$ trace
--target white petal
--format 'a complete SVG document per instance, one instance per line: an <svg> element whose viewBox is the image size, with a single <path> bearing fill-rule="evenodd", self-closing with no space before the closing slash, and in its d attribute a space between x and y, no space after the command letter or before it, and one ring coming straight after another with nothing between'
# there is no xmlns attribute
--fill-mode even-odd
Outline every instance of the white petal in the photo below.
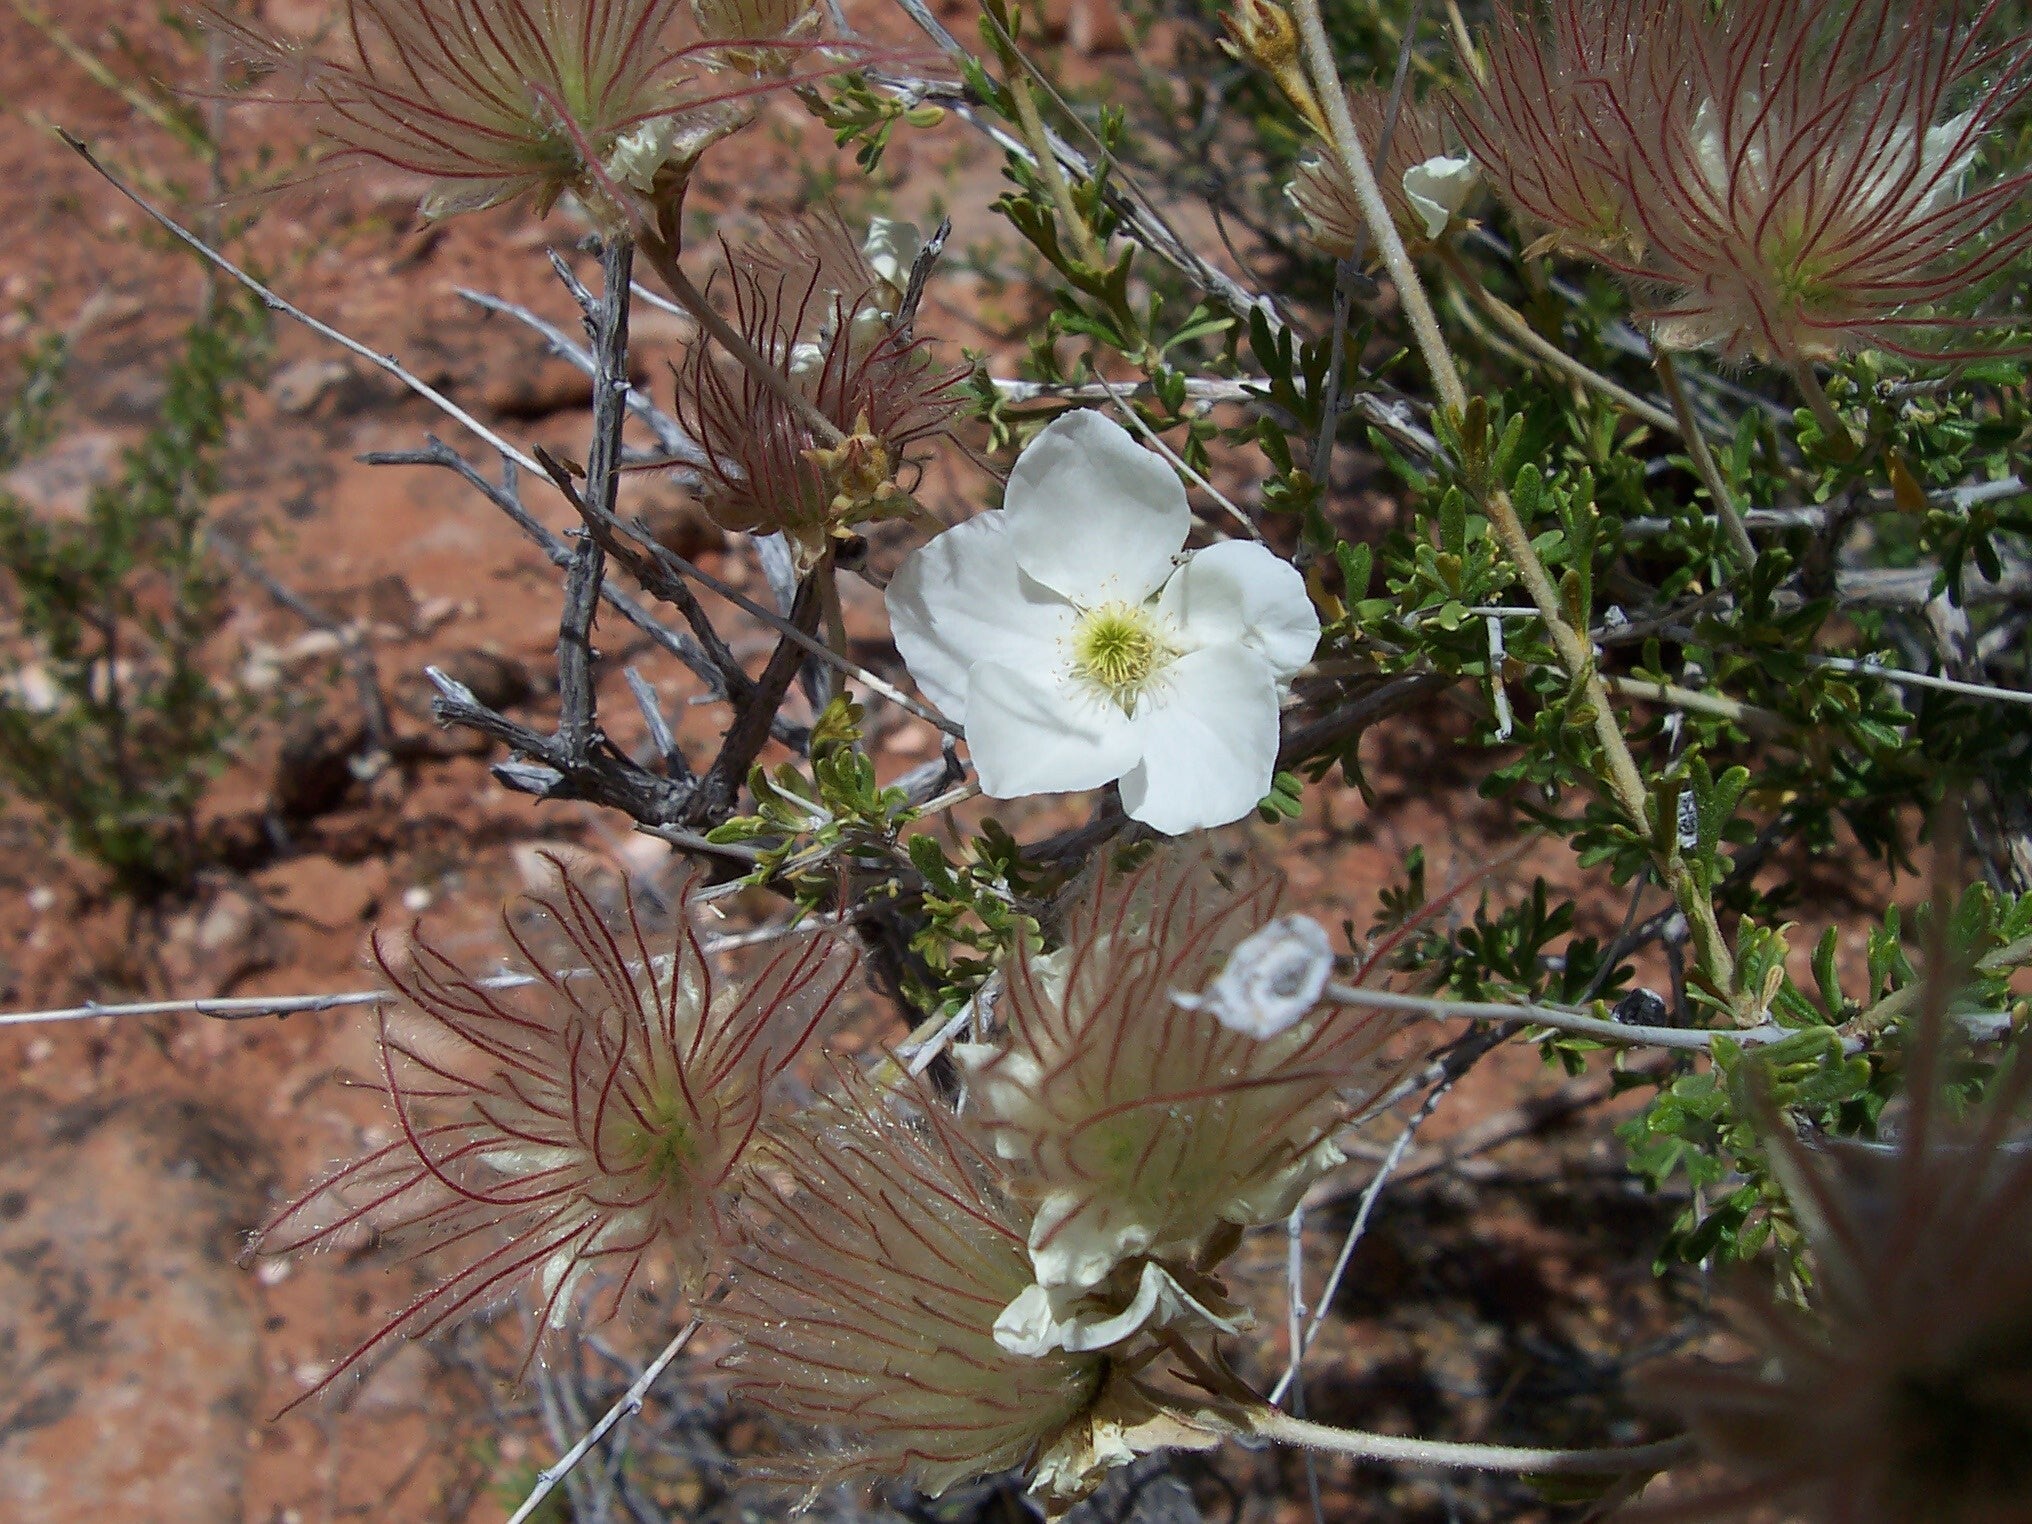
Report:
<svg viewBox="0 0 2032 1524"><path fill-rule="evenodd" d="M1039 1206L1029 1234L1029 1246L1035 1280L1050 1292L1061 1294L1088 1290L1103 1281L1118 1262L1148 1249L1154 1237L1149 1228L1095 1207L1082 1192L1062 1191L1049 1192Z"/></svg>
<svg viewBox="0 0 2032 1524"><path fill-rule="evenodd" d="M1010 1353L1022 1356L1041 1357L1061 1347L1062 1332L1049 1294L1043 1286L1033 1282L1004 1308L993 1325L994 1338L999 1346Z"/></svg>
<svg viewBox="0 0 2032 1524"><path fill-rule="evenodd" d="M1012 547L1025 573L1086 607L1113 600L1138 604L1163 585L1189 532L1191 517L1184 488L1167 463L1135 442L1128 432L1095 410L1077 410L1056 419L1026 447L1012 469L1004 498Z"/></svg>
<svg viewBox="0 0 2032 1524"><path fill-rule="evenodd" d="M1169 692L1155 697L1137 717L1137 741L1143 760L1121 777L1121 799L1129 816L1172 836L1223 825L1245 817L1270 790L1279 741L1277 684L1265 659L1239 646L1219 646L1193 652L1179 659L1166 673Z"/></svg>
<svg viewBox="0 0 2032 1524"><path fill-rule="evenodd" d="M1010 1353L1037 1358L1059 1349L1072 1353L1098 1352L1122 1344L1147 1328L1167 1326L1191 1314L1221 1333L1233 1335L1242 1329L1196 1299L1166 1270L1155 1262L1144 1262L1136 1291L1128 1305L1117 1313L1095 1308L1089 1299L1063 1293L1056 1295L1034 1282L1006 1306L993 1325L996 1342Z"/></svg>
<svg viewBox="0 0 2032 1524"><path fill-rule="evenodd" d="M1249 1190L1233 1197L1220 1213L1224 1219L1242 1226L1257 1226L1287 1218L1314 1181L1346 1160L1346 1156L1331 1138L1323 1138L1307 1152Z"/></svg>
<svg viewBox="0 0 2032 1524"><path fill-rule="evenodd" d="M1246 541L1225 541L1196 552L1164 588L1157 607L1179 627L1189 649L1238 644L1265 659L1280 685L1287 682L1311 660L1318 643L1321 625L1298 569L1261 545Z"/></svg>
<svg viewBox="0 0 2032 1524"><path fill-rule="evenodd" d="M1071 605L1018 571L1006 534L1006 515L990 511L941 534L910 555L894 574L885 599L897 647L923 695L955 722L967 721L968 670L978 661L992 660L1035 669L1058 666L1061 646L1077 616Z"/></svg>
<svg viewBox="0 0 2032 1524"><path fill-rule="evenodd" d="M966 734L982 790L991 797L1004 799L1093 789L1119 777L1137 761L1138 745L1135 723L1117 706L1058 672L983 662L972 667L966 705Z"/></svg>
<svg viewBox="0 0 2032 1524"><path fill-rule="evenodd" d="M1402 182L1406 197L1423 220L1427 238L1436 239L1443 233L1451 218L1459 213L1474 188L1476 176L1474 162L1466 157L1436 156L1406 170Z"/></svg>
<svg viewBox="0 0 2032 1524"><path fill-rule="evenodd" d="M914 223L874 216L862 246L862 252L872 273L901 295L906 287L914 264L924 245L923 236Z"/></svg>

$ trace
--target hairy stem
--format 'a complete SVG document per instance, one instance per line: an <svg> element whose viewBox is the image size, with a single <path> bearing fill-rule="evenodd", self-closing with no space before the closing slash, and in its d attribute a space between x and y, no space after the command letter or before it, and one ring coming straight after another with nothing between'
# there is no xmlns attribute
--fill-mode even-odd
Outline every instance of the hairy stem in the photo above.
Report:
<svg viewBox="0 0 2032 1524"><path fill-rule="evenodd" d="M1019 125L1039 173L1077 247L1082 261L1097 271L1106 268L1107 259L1086 218L1080 214L1034 100L1023 64L1010 40L1005 55L1009 71L1008 88L1017 112Z"/></svg>
<svg viewBox="0 0 2032 1524"><path fill-rule="evenodd" d="M1454 1469L1546 1475L1608 1476L1658 1471L1689 1454L1691 1447L1686 1439L1674 1439L1646 1445L1585 1450L1559 1450L1433 1441L1337 1428L1296 1418L1266 1406L1249 1414L1249 1428L1255 1435L1277 1443L1366 1459Z"/></svg>
<svg viewBox="0 0 2032 1524"><path fill-rule="evenodd" d="M1654 364L1678 421L1677 428L1688 447L1690 456L1721 518L1732 547L1745 568L1755 567L1758 553L1741 514L1710 450L1680 379L1674 358L1668 348L1654 347Z"/></svg>

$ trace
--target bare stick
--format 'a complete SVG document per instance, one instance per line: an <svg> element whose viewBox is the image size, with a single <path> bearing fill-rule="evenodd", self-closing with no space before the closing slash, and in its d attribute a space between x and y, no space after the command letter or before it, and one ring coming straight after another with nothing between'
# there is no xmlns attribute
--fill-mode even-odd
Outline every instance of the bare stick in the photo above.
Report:
<svg viewBox="0 0 2032 1524"><path fill-rule="evenodd" d="M702 1325L694 1318L664 1348L623 1395L586 1434L552 1465L540 1474L533 1489L508 1520L506 1524L523 1524L582 1459L622 1420L639 1412L651 1387L688 1344Z"/></svg>
<svg viewBox="0 0 2032 1524"><path fill-rule="evenodd" d="M1409 1012L1437 1019L1482 1020L1543 1027L1620 1046L1647 1046L1694 1052L1710 1051L1717 1036L1745 1046L1767 1045L1793 1035L1794 1030L1767 1021L1757 1026L1720 1032L1618 1023L1550 1006L1458 1001L1331 984L1323 997L1342 1005Z"/></svg>
<svg viewBox="0 0 2032 1524"><path fill-rule="evenodd" d="M374 1004L399 998L386 989L376 989L292 996L203 997L120 1004L93 1002L71 1007L0 1015L0 1027L58 1023L91 1019L193 1014L224 1020L239 1020L332 1010ZM769 942L852 920L853 913L808 915L790 922L700 939L705 953L715 954ZM536 975L502 974L474 981L480 989L510 990L538 983ZM566 979L590 976L591 969L556 970L556 977ZM724 896L717 886L694 897L701 904Z"/></svg>
<svg viewBox="0 0 2032 1524"><path fill-rule="evenodd" d="M162 212L98 160L87 145L59 127L58 136L96 172L160 226L253 294L269 310L281 313L388 374L526 470L540 471L539 463L394 360L294 306Z"/></svg>
<svg viewBox="0 0 2032 1524"><path fill-rule="evenodd" d="M628 322L633 246L625 236L612 236L602 249L602 295L587 311L586 321L593 347L593 424L582 501L611 516L617 499L623 426L626 418ZM605 554L595 537L585 536L575 548L568 566L558 642L560 716L557 737L570 756L585 757L596 734L591 632L605 569Z"/></svg>
<svg viewBox="0 0 2032 1524"><path fill-rule="evenodd" d="M1830 656L1810 656L1805 659L1811 665L1861 676L1876 677L1894 686L1924 688L1991 701L2032 705L2032 692L1964 681L1886 667L1872 661Z"/></svg>

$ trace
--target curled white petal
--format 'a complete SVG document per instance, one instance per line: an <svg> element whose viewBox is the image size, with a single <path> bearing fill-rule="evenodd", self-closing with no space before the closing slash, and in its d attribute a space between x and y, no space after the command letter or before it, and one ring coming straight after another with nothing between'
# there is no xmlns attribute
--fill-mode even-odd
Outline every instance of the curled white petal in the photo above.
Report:
<svg viewBox="0 0 2032 1524"><path fill-rule="evenodd" d="M1333 952L1327 932L1315 919L1299 914L1287 914L1268 923L1236 946L1223 970L1203 994L1174 992L1171 999L1182 1008L1206 1011L1226 1027L1262 1039L1288 1030L1315 1008L1333 970Z"/></svg>
<svg viewBox="0 0 2032 1524"><path fill-rule="evenodd" d="M644 122L616 139L606 165L607 172L615 179L645 194L653 191L655 178L670 156L678 135L679 120L674 116L663 116Z"/></svg>
<svg viewBox="0 0 2032 1524"><path fill-rule="evenodd" d="M1029 1243L1033 1271L1039 1284L1054 1292L1085 1291L1100 1283L1121 1260L1150 1249L1152 1229L1129 1219L1087 1210L1088 1202L1084 1192L1054 1192L1046 1196L1033 1219Z"/></svg>
<svg viewBox="0 0 2032 1524"><path fill-rule="evenodd" d="M861 249L870 271L900 297L907 285L913 266L924 246L923 236L915 224L895 219L873 217Z"/></svg>
<svg viewBox="0 0 2032 1524"><path fill-rule="evenodd" d="M1476 183L1476 170L1472 158L1440 155L1412 166L1403 173L1403 185L1406 196L1423 221L1427 239L1437 239L1444 232L1450 220L1462 210Z"/></svg>
<svg viewBox="0 0 2032 1524"><path fill-rule="evenodd" d="M1148 1328L1162 1328L1190 1315L1221 1333L1232 1335L1240 1331L1239 1324L1218 1314L1191 1295L1166 1269L1154 1262L1143 1263L1137 1289L1127 1306L1117 1311L1095 1310L1087 1298L1057 1294L1033 1282L1000 1313L993 1328L997 1343L1010 1353L1034 1357L1060 1350L1070 1353L1098 1352L1121 1344Z"/></svg>

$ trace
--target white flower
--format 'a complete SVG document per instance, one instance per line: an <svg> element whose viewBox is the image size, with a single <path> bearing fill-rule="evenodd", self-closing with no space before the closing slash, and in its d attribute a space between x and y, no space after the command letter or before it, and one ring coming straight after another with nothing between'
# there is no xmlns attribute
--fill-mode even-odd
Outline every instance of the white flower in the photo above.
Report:
<svg viewBox="0 0 2032 1524"><path fill-rule="evenodd" d="M1440 155L1407 168L1402 177L1406 198L1422 219L1427 237L1437 241L1452 219L1459 214L1475 188L1477 177L1474 161L1469 157Z"/></svg>
<svg viewBox="0 0 2032 1524"><path fill-rule="evenodd" d="M1099 413L1075 410L1046 427L1019 457L1009 478L1004 505L936 537L906 560L889 586L887 602L898 648L923 694L964 728L983 791L996 799L1092 789L1118 779L1127 814L1171 835L1222 825L1245 816L1270 790L1279 739L1278 700L1318 644L1319 624L1299 572L1259 544L1236 541L1185 554L1190 512L1183 487L1168 465Z"/></svg>

